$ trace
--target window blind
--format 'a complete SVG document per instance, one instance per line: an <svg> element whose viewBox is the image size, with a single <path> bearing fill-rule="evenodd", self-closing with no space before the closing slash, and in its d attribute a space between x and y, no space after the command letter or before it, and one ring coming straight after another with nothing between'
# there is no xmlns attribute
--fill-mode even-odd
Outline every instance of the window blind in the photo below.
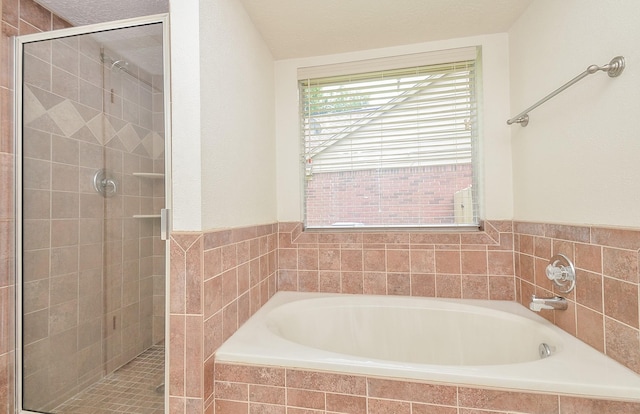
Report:
<svg viewBox="0 0 640 414"><path fill-rule="evenodd" d="M474 150L477 144L476 60L464 60L453 62L356 74L299 80L305 179L310 180L319 174L366 171L407 171L418 168L434 168L439 166L474 165ZM463 224L478 224L475 187L469 184L466 217L462 220L452 212L454 201L440 202L439 208L432 208L447 217L431 218L432 223ZM356 221L345 221L361 224L357 219L357 214L350 214ZM306 191L307 205L310 197L315 196ZM471 207L475 211L469 219L468 211ZM378 222L375 226L394 225ZM421 205L414 205L414 209L421 209ZM430 223L414 223L421 225Z"/></svg>

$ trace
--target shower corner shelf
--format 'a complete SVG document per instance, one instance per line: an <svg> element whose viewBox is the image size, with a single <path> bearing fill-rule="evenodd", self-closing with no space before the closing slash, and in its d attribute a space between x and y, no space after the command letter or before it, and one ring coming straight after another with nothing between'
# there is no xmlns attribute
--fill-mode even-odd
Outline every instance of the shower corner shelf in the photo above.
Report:
<svg viewBox="0 0 640 414"><path fill-rule="evenodd" d="M134 171L133 176L148 178L155 179L164 179L165 175L162 173L149 173L139 172L135 172Z"/></svg>
<svg viewBox="0 0 640 414"><path fill-rule="evenodd" d="M131 217L136 218L159 218L162 216L159 214L142 214L140 215L134 215Z"/></svg>

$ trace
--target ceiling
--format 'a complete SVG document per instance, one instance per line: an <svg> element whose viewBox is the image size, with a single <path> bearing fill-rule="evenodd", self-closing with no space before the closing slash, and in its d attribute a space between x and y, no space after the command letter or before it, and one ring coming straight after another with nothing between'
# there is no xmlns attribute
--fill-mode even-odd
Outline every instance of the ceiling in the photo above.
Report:
<svg viewBox="0 0 640 414"><path fill-rule="evenodd" d="M280 59L331 54L486 34L506 32L533 0L296 0L240 0L257 28L269 46L275 59Z"/></svg>
<svg viewBox="0 0 640 414"><path fill-rule="evenodd" d="M92 24L162 13L169 12L169 0L112 0L108 1L100 0L35 0L35 1L69 22L76 26Z"/></svg>
<svg viewBox="0 0 640 414"><path fill-rule="evenodd" d="M271 0L240 0L254 24L268 45L275 59L281 59L329 54L494 33L506 32L533 0ZM67 0L35 0L76 26L167 12L169 8L169 0Z"/></svg>

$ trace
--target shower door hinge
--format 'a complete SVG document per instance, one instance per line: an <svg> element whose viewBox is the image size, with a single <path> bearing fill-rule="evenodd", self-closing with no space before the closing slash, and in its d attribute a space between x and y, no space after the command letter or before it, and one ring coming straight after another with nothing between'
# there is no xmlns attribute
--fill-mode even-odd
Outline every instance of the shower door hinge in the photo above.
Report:
<svg viewBox="0 0 640 414"><path fill-rule="evenodd" d="M168 240L170 233L170 210L163 208L160 212L160 234L161 240Z"/></svg>

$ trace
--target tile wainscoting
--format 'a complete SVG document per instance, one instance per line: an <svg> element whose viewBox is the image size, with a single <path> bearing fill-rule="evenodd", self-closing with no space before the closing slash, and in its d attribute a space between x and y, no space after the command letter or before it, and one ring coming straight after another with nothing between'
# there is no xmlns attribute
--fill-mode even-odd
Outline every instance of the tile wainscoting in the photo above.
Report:
<svg viewBox="0 0 640 414"><path fill-rule="evenodd" d="M277 224L270 224L243 228L197 233L173 233L170 242L170 307L169 376L169 413L201 413L213 407L213 393L214 351L231 335L276 292L277 246Z"/></svg>
<svg viewBox="0 0 640 414"><path fill-rule="evenodd" d="M640 373L640 353L638 256L640 248L640 230L534 223L514 222L516 262L516 280L517 300L527 307L532 294L547 296L556 294L551 283L545 275L545 268L553 255L561 253L574 262L576 269L576 287L574 291L564 296L568 299L569 307L567 311L540 311L541 315L574 336L636 372Z"/></svg>
<svg viewBox="0 0 640 414"><path fill-rule="evenodd" d="M237 366L213 363L214 350L278 290L287 290L516 300L526 305L532 292L543 295L552 293L543 271L552 254L563 253L575 260L578 271L578 286L575 293L568 296L571 308L565 313L542 313L546 318L590 345L638 372L640 341L638 333L638 252L640 248L640 231L630 230L504 221L484 222L484 231L471 233L390 232L304 232L301 223L284 223L201 233L174 234L172 238L170 413L239 413L250 412L312 414L325 412L490 414L496 412L583 414L612 412L626 414L640 411L638 404L552 395L497 391L360 377L365 390L343 392L310 380L303 385L293 382L263 383L272 369L280 378L323 378L333 374L341 383L343 375L264 367ZM423 389L436 389L456 396L447 400L417 398Z"/></svg>
<svg viewBox="0 0 640 414"><path fill-rule="evenodd" d="M434 297L509 300L515 300L513 238L511 221L493 221L484 223L484 231L441 233L419 231L409 232L354 232L302 231L302 223L279 223L279 259L278 290L316 291L337 293L406 295Z"/></svg>

